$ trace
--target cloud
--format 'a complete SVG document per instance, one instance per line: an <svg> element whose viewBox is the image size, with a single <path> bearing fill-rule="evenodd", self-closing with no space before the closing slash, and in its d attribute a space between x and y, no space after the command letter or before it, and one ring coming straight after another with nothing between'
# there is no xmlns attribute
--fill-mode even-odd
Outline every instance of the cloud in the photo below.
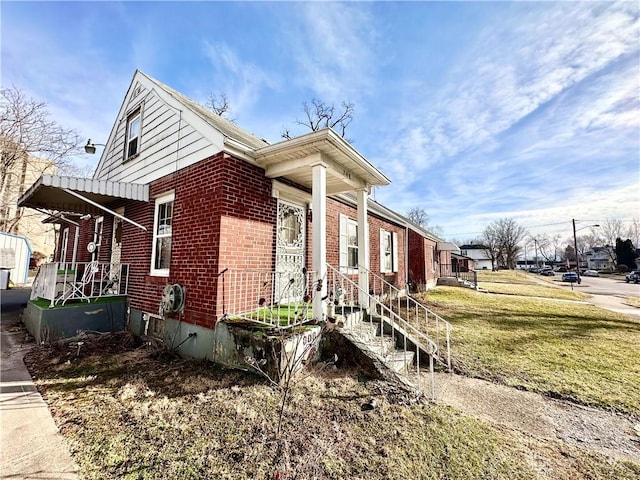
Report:
<svg viewBox="0 0 640 480"><path fill-rule="evenodd" d="M287 27L289 34L285 37L300 75L298 83L308 88L324 101L337 102L344 100L357 100L365 93L371 91L374 81L374 71L378 62L373 51L376 42L375 21L366 5L361 3L354 5L308 2L296 11L300 22L297 26L288 18Z"/></svg>
<svg viewBox="0 0 640 480"><path fill-rule="evenodd" d="M279 88L281 81L279 76L263 69L251 62L242 61L233 49L223 42L215 42L205 41L203 47L205 56L210 62L213 69L214 85L218 86L216 91L206 93L225 93L229 98L233 115L249 111L265 90Z"/></svg>
<svg viewBox="0 0 640 480"><path fill-rule="evenodd" d="M605 69L625 55L637 55L639 40L638 15L626 4L575 4L545 5L526 15L518 9L512 19L500 18L500 25L492 25L480 34L475 44L448 75L444 84L434 96L432 91L424 100L414 99L414 108L409 106L399 118L406 145L400 144L394 152L397 156L411 160L411 165L420 171L471 149L479 148L490 151L498 145L498 136L521 122L558 96ZM616 75L624 78L625 89L615 88L616 94L600 95L600 103L590 118L605 121L598 113L605 111L612 113L605 120L610 123L634 123L633 109L627 109L623 116L614 108L634 97L633 78L637 84L637 63L635 76L629 71ZM410 140L416 129L422 133L420 143Z"/></svg>

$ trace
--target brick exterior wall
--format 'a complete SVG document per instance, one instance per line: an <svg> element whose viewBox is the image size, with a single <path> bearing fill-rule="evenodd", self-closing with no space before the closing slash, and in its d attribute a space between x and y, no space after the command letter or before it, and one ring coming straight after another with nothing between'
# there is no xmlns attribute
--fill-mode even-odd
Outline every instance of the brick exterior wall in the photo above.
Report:
<svg viewBox="0 0 640 480"><path fill-rule="evenodd" d="M400 288L404 288L406 280L406 256L405 252L406 234L405 228L378 217L369 211L368 217L369 231L369 240L370 270L381 276L388 282ZM327 261L330 265L339 266L339 217L341 213L351 219L357 221L357 208L332 198L327 198ZM381 227L387 231L397 233L398 243L398 272L381 274L380 263L380 231Z"/></svg>
<svg viewBox="0 0 640 480"><path fill-rule="evenodd" d="M123 221L121 262L130 265L128 291L131 309L152 313L158 312L162 291L166 284L179 283L187 289L185 311L181 316L171 315L191 324L212 328L228 306L230 284L226 284L225 299L227 305L223 304L222 280L218 273L226 269L250 269L271 271L275 270L275 242L278 200L272 197L272 183L260 168L222 152L151 183L149 202L119 201L107 206L113 210L124 205L126 217L146 227L146 231ZM406 230L403 226L392 223L369 212L370 262L371 269L399 288L404 288L407 277ZM172 251L169 277L150 276L155 198L172 191L175 195L172 223ZM327 262L336 267L339 263L339 214L357 220L357 207L334 198L327 198ZM380 274L380 228L398 234L398 272ZM78 249L78 261L90 261L90 255L86 250L86 244L93 239L94 219L83 222ZM110 262L113 217L105 213L100 262ZM421 260L423 272L430 263L426 246L431 241L409 234L410 247L423 241ZM307 217L306 264L311 270L312 221ZM71 227L69 240L72 246L73 231ZM68 259L73 249L69 248Z"/></svg>
<svg viewBox="0 0 640 480"><path fill-rule="evenodd" d="M409 229L409 279L417 285L430 285L434 284L439 276L439 264L448 258L450 259L450 252L437 252L437 243L421 235L413 230ZM436 263L435 268L435 272L432 271L432 256L435 256Z"/></svg>

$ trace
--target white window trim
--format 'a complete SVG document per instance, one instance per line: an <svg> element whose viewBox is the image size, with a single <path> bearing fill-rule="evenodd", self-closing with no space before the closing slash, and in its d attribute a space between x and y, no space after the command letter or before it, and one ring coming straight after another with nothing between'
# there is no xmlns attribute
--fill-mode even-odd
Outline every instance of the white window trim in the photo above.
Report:
<svg viewBox="0 0 640 480"><path fill-rule="evenodd" d="M142 106L143 105L139 104L128 113L126 117L125 130L124 160L125 162L136 157L140 154L141 149L142 119ZM139 118L139 128L137 137L132 137L138 139L136 153L129 155L129 145L132 139L129 136L130 124L137 118Z"/></svg>
<svg viewBox="0 0 640 480"><path fill-rule="evenodd" d="M356 221L343 214L339 214L339 268L342 274L354 274L358 272L357 264L355 267L350 267L348 264L348 225L358 225Z"/></svg>
<svg viewBox="0 0 640 480"><path fill-rule="evenodd" d="M150 276L168 277L171 269L156 269L154 268L156 257L156 242L159 237L157 234L158 224L159 205L170 202L175 202L175 192L171 192L158 197L155 199L154 214L154 220L153 233L152 248L150 270ZM173 220L174 210L172 209L172 237L173 235Z"/></svg>
<svg viewBox="0 0 640 480"><path fill-rule="evenodd" d="M393 273L398 272L398 236L396 232L392 232L381 228L380 231L380 273ZM392 256L391 263L391 269L388 269L385 264L386 253L384 247L384 239L388 234L391 238L391 252Z"/></svg>

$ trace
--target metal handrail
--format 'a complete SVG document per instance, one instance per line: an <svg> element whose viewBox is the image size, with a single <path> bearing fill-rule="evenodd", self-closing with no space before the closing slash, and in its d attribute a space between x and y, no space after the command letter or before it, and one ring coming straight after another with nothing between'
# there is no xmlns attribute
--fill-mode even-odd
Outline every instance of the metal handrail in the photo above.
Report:
<svg viewBox="0 0 640 480"><path fill-rule="evenodd" d="M393 285L377 274L367 269L363 266L358 266L359 270L371 277L381 285L379 289L381 298L387 300L391 306L394 302L399 313L403 307L408 313L412 312L417 323L420 324L424 320L425 335L435 342L438 347L436 354L436 360L451 370L450 338L452 327L450 323L434 312L429 309L409 294L408 289L404 292ZM375 284L369 286L371 291L377 292ZM441 333L444 329L444 340ZM440 357L443 352L445 354L444 358ZM440 345L443 339L445 344Z"/></svg>
<svg viewBox="0 0 640 480"><path fill-rule="evenodd" d="M435 398L435 389L434 360L437 356L438 347L436 343L425 334L400 316L388 306L382 303L368 292L365 292L359 284L330 265L327 265L327 273L333 275L329 282L335 291L337 286L336 277L340 280L339 288L345 291L345 284L350 287L348 291L356 291L359 298L368 298L370 306L380 307L381 321L380 347L384 349L384 321L386 316L392 329L391 337L395 340L395 329L402 328L405 332L403 336L404 341L403 350L406 359L407 347L407 337L411 334L412 338L409 340L416 346L416 366L417 374L420 375L420 351L422 350L426 352L429 358L429 366L432 398ZM343 301L357 298L353 295L345 296ZM369 315L369 322L373 325L373 320L371 315Z"/></svg>

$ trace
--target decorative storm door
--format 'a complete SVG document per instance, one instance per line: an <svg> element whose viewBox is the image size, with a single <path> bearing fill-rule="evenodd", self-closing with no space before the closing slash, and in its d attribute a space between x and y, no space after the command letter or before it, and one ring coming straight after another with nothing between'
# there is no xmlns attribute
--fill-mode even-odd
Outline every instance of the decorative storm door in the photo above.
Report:
<svg viewBox="0 0 640 480"><path fill-rule="evenodd" d="M103 287L103 294L121 294L121 288L122 268L121 263L122 237L123 223L122 219L114 216L113 223L111 245L111 255L108 276L106 276L106 283ZM115 210L119 215L124 215L124 206Z"/></svg>
<svg viewBox="0 0 640 480"><path fill-rule="evenodd" d="M274 301L281 304L302 301L306 291L305 258L305 206L278 200L276 251L276 276L274 280Z"/></svg>

